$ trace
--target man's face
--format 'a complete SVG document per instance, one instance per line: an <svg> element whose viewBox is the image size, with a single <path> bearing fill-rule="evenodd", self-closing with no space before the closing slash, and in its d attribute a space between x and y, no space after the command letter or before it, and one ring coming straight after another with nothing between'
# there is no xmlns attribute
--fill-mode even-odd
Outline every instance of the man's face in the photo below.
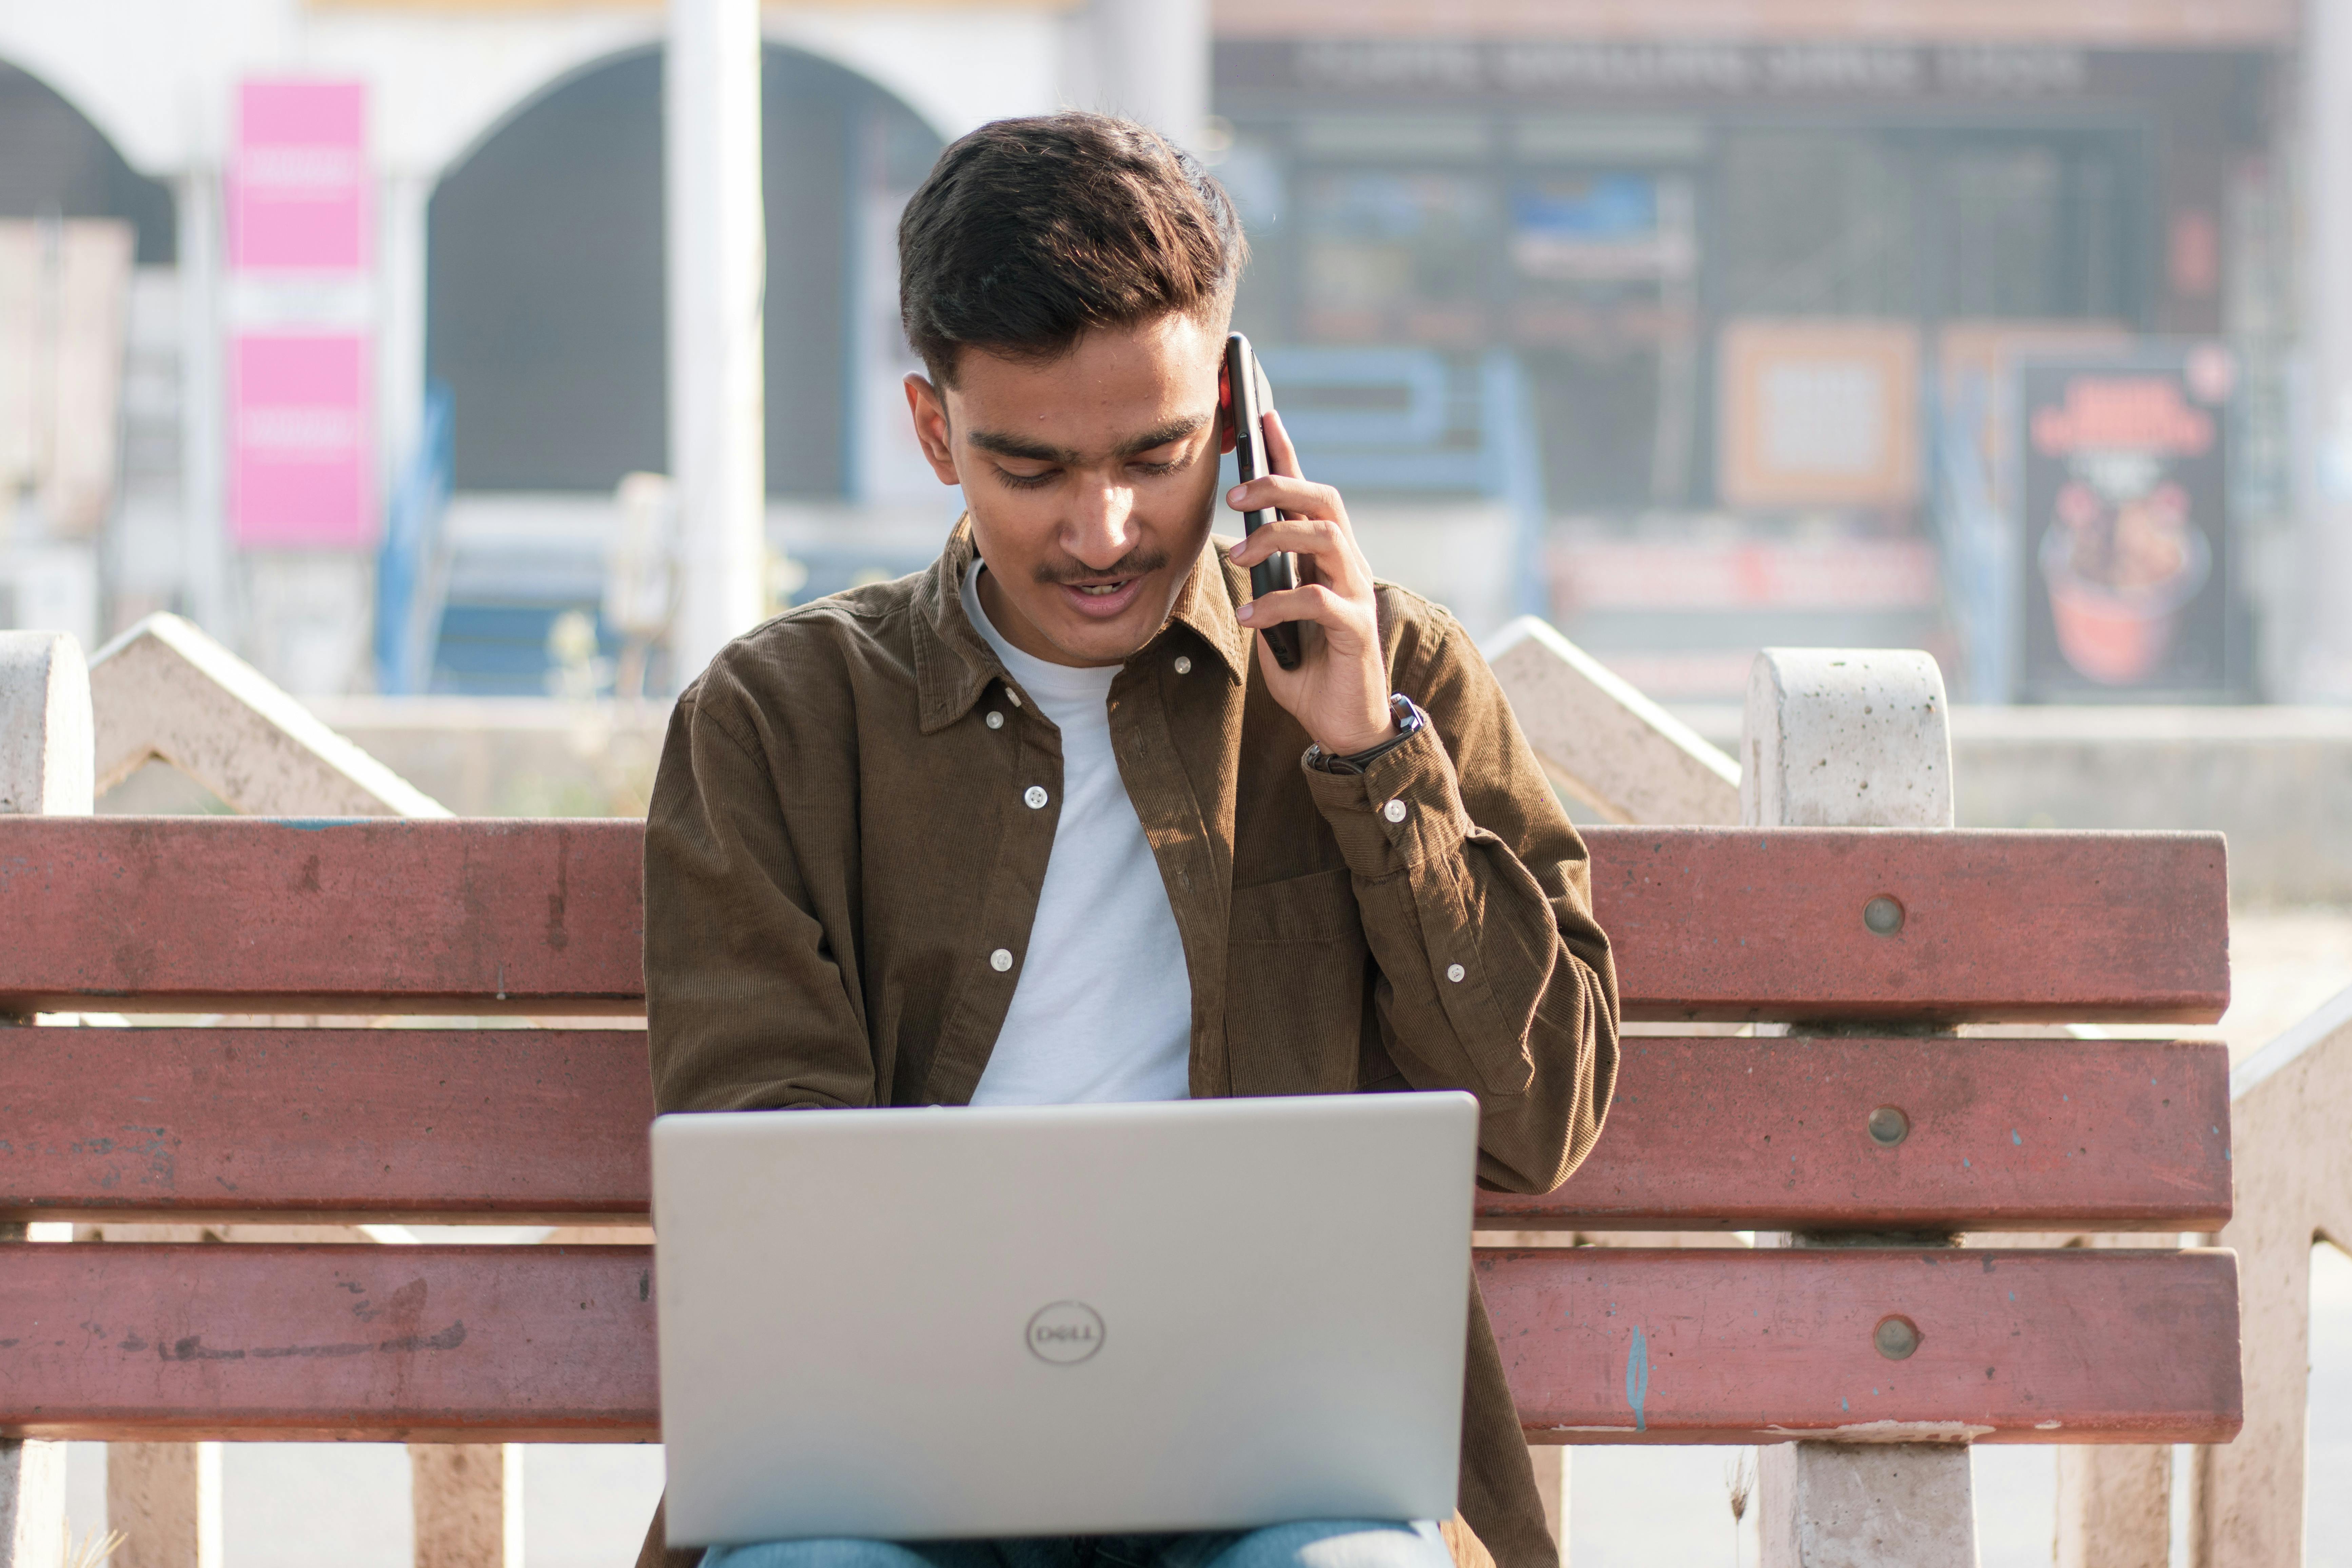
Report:
<svg viewBox="0 0 2352 1568"><path fill-rule="evenodd" d="M981 557L988 563L980 588L991 622L1017 648L1051 662L1081 667L1121 664L1161 630L1208 534L1223 436L1218 414L1218 380L1223 341L1220 325L1173 314L1139 326L1088 332L1062 358L1041 363L1020 363L971 348L962 352L956 387L936 388L921 375L909 375L906 384L919 437L940 479L962 486Z"/></svg>

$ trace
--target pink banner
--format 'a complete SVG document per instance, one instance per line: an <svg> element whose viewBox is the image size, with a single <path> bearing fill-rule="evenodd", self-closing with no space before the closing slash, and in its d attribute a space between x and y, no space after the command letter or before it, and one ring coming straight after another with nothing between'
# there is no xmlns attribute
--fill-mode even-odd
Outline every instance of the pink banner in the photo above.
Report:
<svg viewBox="0 0 2352 1568"><path fill-rule="evenodd" d="M240 87L236 147L228 181L231 266L241 270L357 271L370 266L373 237L371 188L366 153L366 90L363 83L327 81L247 81Z"/></svg>
<svg viewBox="0 0 2352 1568"><path fill-rule="evenodd" d="M246 333L234 340L231 352L230 497L235 541L245 547L364 548L374 542L370 341L361 333L277 334Z"/></svg>

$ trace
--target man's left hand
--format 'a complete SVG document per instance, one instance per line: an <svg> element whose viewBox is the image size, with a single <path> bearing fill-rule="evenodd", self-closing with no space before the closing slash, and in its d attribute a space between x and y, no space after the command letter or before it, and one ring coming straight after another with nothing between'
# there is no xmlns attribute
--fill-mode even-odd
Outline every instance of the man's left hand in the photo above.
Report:
<svg viewBox="0 0 2352 1568"><path fill-rule="evenodd" d="M1277 414L1269 411L1263 421L1271 473L1228 490L1226 500L1238 511L1275 508L1277 516L1232 549L1231 561L1245 569L1281 551L1296 555L1299 586L1256 598L1237 610L1242 625L1256 631L1288 622L1320 627L1320 636L1302 636L1299 668L1283 670L1262 637L1257 638L1259 664L1274 696L1328 756L1347 756L1371 748L1397 734L1376 620L1372 574L1353 536L1342 499L1335 489L1301 479L1296 453Z"/></svg>

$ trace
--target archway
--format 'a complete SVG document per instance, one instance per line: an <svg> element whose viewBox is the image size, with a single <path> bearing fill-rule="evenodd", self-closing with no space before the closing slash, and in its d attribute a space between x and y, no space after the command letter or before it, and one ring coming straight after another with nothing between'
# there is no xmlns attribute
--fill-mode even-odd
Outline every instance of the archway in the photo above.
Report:
<svg viewBox="0 0 2352 1568"><path fill-rule="evenodd" d="M427 363L431 376L449 385L454 411L454 482L458 490L606 491L631 469L667 468L660 54L650 48L614 58L561 83L510 118L439 183L429 211ZM847 487L853 301L874 240L860 201L866 189L908 189L942 143L902 102L862 76L798 50L770 45L763 56L763 159L770 279L766 334L768 489L772 495L837 496Z"/></svg>
<svg viewBox="0 0 2352 1568"><path fill-rule="evenodd" d="M136 264L142 266L171 266L177 256L175 215L170 188L132 170L103 132L67 100L33 75L0 60L0 218L109 217L129 221L136 231Z"/></svg>

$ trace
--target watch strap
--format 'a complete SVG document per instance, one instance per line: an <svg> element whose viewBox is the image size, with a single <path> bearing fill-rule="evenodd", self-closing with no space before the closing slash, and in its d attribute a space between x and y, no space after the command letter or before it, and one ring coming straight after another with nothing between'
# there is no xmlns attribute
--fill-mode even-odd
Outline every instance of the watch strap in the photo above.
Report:
<svg viewBox="0 0 2352 1568"><path fill-rule="evenodd" d="M1334 755L1325 752L1318 744L1310 743L1306 759L1308 765L1328 773L1360 775L1381 757L1402 745L1426 724L1426 715L1407 697L1401 693L1392 693L1389 704L1399 733L1362 751L1346 755Z"/></svg>

